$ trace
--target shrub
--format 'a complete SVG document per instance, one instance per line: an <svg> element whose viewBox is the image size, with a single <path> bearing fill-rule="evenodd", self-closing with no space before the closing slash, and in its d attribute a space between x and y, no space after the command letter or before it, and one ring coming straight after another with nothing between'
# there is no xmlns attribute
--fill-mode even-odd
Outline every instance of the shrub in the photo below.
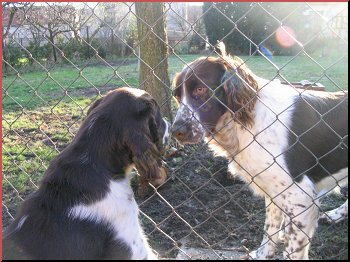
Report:
<svg viewBox="0 0 350 262"><path fill-rule="evenodd" d="M21 47L16 44L12 43L8 43L10 44L5 45L3 49L3 58L12 66L20 66L22 65L20 61L20 59L26 58L26 56L25 52Z"/></svg>
<svg viewBox="0 0 350 262"><path fill-rule="evenodd" d="M180 55L183 54L188 54L189 52L189 46L187 42L182 42L178 43L174 48L174 51L175 53Z"/></svg>
<svg viewBox="0 0 350 262"><path fill-rule="evenodd" d="M43 61L49 60L51 58L52 54L52 49L51 45L47 43L47 44L40 46L40 44L37 44L31 41L28 46L27 49L30 53L31 54L26 53L26 57L27 57L30 64L33 64L34 60ZM31 57L35 58L33 60Z"/></svg>
<svg viewBox="0 0 350 262"><path fill-rule="evenodd" d="M106 58L107 53L103 43L104 42L96 39L94 39L88 44L86 40L84 41L78 41L77 39L73 38L68 41L69 42L64 44L60 44L59 48L62 50L66 58L70 60L79 60L84 59L82 60L88 59L96 55L96 53L94 49L97 49L98 54L103 58Z"/></svg>

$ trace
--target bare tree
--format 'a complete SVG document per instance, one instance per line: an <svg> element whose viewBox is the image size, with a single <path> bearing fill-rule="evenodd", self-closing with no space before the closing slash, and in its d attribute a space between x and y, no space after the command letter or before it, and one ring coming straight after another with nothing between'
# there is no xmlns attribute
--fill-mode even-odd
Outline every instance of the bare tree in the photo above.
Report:
<svg viewBox="0 0 350 262"><path fill-rule="evenodd" d="M22 10L30 4L29 2L6 2L2 4L3 11L5 9L9 10L9 16L7 20L7 24L6 29L5 31L3 26L3 39L7 39L6 38L8 35L14 18L17 12L17 11Z"/></svg>
<svg viewBox="0 0 350 262"><path fill-rule="evenodd" d="M82 27L87 23L90 18L89 11L85 8L78 8L70 7L69 9L67 5L65 16L61 18L63 19L66 23L73 33L74 34L74 38L80 41L81 37L80 32Z"/></svg>
<svg viewBox="0 0 350 262"><path fill-rule="evenodd" d="M8 36L14 19L16 14L19 10L22 10L29 5L31 4L27 2L6 2L2 3L2 8L3 14L2 12L3 18L3 22L4 20L4 10L9 10L8 18L6 19L7 21L6 30L4 26L2 28L2 52L3 58L6 62L7 61L7 57L6 50L5 40ZM5 63L5 69L7 72L7 63Z"/></svg>
<svg viewBox="0 0 350 262"><path fill-rule="evenodd" d="M110 37L109 51L111 54L117 51L118 54L124 55L126 51L127 47L126 42L136 24L136 20L134 16L130 11L134 6L127 3L106 2L102 3L102 1L95 10L96 15L99 17L99 21L94 21L97 19L93 19L92 23L96 23L92 27L97 29L93 32L97 32L98 29L100 33L106 40ZM99 29L96 25L100 23L101 25ZM114 50L117 44L119 50Z"/></svg>
<svg viewBox="0 0 350 262"><path fill-rule="evenodd" d="M171 109L171 97L170 82L168 70L168 54L166 28L164 9L164 3L158 2L136 2L135 6L137 17L138 36L140 47L140 82L141 88L149 92L155 99L161 107L163 114L172 120Z"/></svg>
<svg viewBox="0 0 350 262"><path fill-rule="evenodd" d="M75 36L79 37L79 33L81 22L82 21L77 19L77 12L73 6L68 4L64 5L53 3L48 7L34 7L28 15L27 19L36 29L45 34L45 36L49 41L51 43L52 47L54 62L57 62L56 40L56 36L69 32L73 32Z"/></svg>
<svg viewBox="0 0 350 262"><path fill-rule="evenodd" d="M187 21L188 16L187 11L188 13L188 3L184 2L174 2L170 4L170 9L167 13L168 25L169 27L169 23L176 28L171 28L169 29L182 31L184 32L188 30L189 25Z"/></svg>

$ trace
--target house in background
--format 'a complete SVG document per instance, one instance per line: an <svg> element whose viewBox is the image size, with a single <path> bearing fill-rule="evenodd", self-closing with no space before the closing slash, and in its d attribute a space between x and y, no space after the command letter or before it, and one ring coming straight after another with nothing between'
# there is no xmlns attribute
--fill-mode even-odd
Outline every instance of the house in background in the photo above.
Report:
<svg viewBox="0 0 350 262"><path fill-rule="evenodd" d="M47 5L37 6L34 5L27 8L25 12L18 10L10 20L11 8L5 7L2 11L2 27L3 33L8 30L7 36L11 36L17 43L24 46L28 46L31 41L40 41L41 45L47 43L45 36L47 33L48 24L52 22L53 9L58 8L57 6L52 7ZM128 27L130 27L134 16L134 6L130 6L133 12L130 12L129 7L120 3L110 3L107 9L103 6L94 9L93 13L87 8L89 20L83 23L79 30L79 36L86 38L92 35L97 38L105 38L111 35L113 27L114 34L121 38L129 32ZM192 28L199 29L202 22L200 18L202 14L202 7L198 3L182 2L175 2L170 4L166 4L166 21L168 37L169 42L189 41L193 33ZM54 25L59 27L63 41L66 41L74 36L68 23L73 24L79 17L64 17ZM72 5L68 8L77 10L70 12L76 16L80 16L79 11L83 9L85 5L75 6ZM7 44L11 39L4 39Z"/></svg>
<svg viewBox="0 0 350 262"><path fill-rule="evenodd" d="M66 41L73 37L75 29L74 30L75 11L74 7L70 6L61 7L56 5L55 8L49 6L38 6L32 5L25 11L21 9L18 10L11 16L12 8L2 8L2 28L3 36L6 31L7 35L3 40L5 44L12 42L12 44L22 45L23 47L27 47L32 42L36 45L43 45L49 42L51 38L61 37L62 41ZM72 21L72 23L66 23L63 21Z"/></svg>

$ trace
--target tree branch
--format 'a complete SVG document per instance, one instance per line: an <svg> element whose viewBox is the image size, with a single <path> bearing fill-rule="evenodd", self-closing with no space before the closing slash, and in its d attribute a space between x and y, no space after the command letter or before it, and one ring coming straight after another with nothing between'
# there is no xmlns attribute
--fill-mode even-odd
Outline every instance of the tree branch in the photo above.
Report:
<svg viewBox="0 0 350 262"><path fill-rule="evenodd" d="M10 28L12 24L14 16L18 9L14 7L12 7L10 13L10 15L8 23L6 30L3 35L4 40L6 37L7 39L7 37L9 33Z"/></svg>
<svg viewBox="0 0 350 262"><path fill-rule="evenodd" d="M97 29L93 32L89 38L91 39L97 34L99 30L105 26L104 22L103 24L102 22Z"/></svg>

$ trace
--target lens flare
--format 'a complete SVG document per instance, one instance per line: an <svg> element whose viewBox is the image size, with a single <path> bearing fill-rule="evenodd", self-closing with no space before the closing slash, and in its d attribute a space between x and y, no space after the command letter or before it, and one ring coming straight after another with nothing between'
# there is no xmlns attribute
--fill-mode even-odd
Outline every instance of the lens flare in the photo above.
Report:
<svg viewBox="0 0 350 262"><path fill-rule="evenodd" d="M278 43L283 47L289 47L293 46L296 42L296 35L293 29L287 26L280 26L277 30L275 36Z"/></svg>

